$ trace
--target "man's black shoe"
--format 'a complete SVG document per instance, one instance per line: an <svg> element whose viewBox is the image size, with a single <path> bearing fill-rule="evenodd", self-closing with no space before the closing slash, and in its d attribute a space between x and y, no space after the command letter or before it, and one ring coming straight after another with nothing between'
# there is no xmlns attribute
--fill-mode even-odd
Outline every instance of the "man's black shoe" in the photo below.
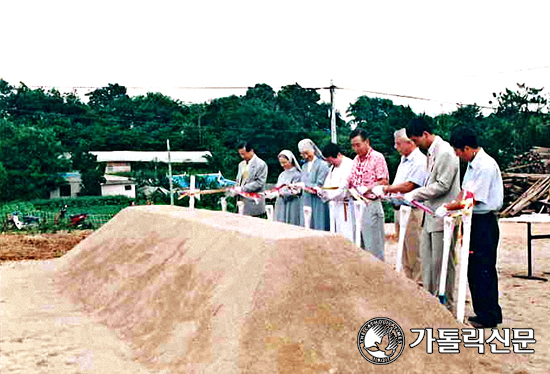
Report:
<svg viewBox="0 0 550 374"><path fill-rule="evenodd" d="M480 321L476 322L472 321L470 321L470 325L475 328L493 328L497 327L497 323L496 322Z"/></svg>
<svg viewBox="0 0 550 374"><path fill-rule="evenodd" d="M480 318L480 317L476 315L477 316L472 316L468 317L468 321L471 322L479 323L483 324L484 320ZM495 321L497 325L502 323L502 320L500 319Z"/></svg>

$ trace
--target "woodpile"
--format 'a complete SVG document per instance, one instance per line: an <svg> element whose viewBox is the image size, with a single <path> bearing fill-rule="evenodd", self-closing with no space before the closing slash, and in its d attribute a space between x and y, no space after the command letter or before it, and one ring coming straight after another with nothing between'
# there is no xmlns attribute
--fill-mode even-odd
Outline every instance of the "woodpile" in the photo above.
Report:
<svg viewBox="0 0 550 374"><path fill-rule="evenodd" d="M510 164L508 168L504 170L505 172L524 173L550 174L550 148L538 147L533 147L529 152L516 156L514 161Z"/></svg>
<svg viewBox="0 0 550 374"><path fill-rule="evenodd" d="M539 213L550 213L550 148L538 147L533 147L529 152L516 156L513 162L506 168L502 174L504 187L504 209L500 214L501 217L515 216L520 214Z"/></svg>
<svg viewBox="0 0 550 374"><path fill-rule="evenodd" d="M501 217L507 217L521 214L550 212L550 175L546 174L524 174L502 173L504 188L504 207L506 207L500 214Z"/></svg>
<svg viewBox="0 0 550 374"><path fill-rule="evenodd" d="M534 147L532 151L536 152L539 156L544 167L543 172L547 174L550 174L550 148L540 147Z"/></svg>

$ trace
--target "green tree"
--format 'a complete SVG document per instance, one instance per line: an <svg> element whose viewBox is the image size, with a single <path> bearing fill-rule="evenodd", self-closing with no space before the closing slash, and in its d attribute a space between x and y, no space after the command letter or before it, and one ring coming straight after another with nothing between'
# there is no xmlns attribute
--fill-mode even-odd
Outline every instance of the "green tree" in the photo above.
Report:
<svg viewBox="0 0 550 374"><path fill-rule="evenodd" d="M164 150L166 147L166 139L170 139L173 149L184 149L191 150L197 147L198 136L193 136L188 132L184 138L181 133L190 120L190 109L179 101L173 99L160 93L148 93L145 95L131 98L132 104L132 111L129 124L130 129L129 134L132 138L131 143L144 150ZM197 124L190 124L194 127Z"/></svg>
<svg viewBox="0 0 550 374"><path fill-rule="evenodd" d="M26 126L12 123L6 120L0 120L0 131L2 142L0 150L0 159L6 171L9 185L3 198L7 201L17 199L48 198L48 193L64 182L57 173L69 170L69 162L63 155L63 148L51 129L44 129L37 126Z"/></svg>
<svg viewBox="0 0 550 374"><path fill-rule="evenodd" d="M130 102L126 87L122 86L118 84L108 84L108 86L101 88L99 88L85 95L89 97L88 105L92 108L97 110L106 111L112 111L121 108L121 101L126 103Z"/></svg>
<svg viewBox="0 0 550 374"><path fill-rule="evenodd" d="M104 172L105 174L104 165L97 163L97 156L94 155L85 151L76 151L72 153L72 170L76 170L80 172L81 176L81 190L79 194L83 196L101 196L101 183L105 183Z"/></svg>
<svg viewBox="0 0 550 374"><path fill-rule="evenodd" d="M324 103L320 103L320 95L315 89L302 87L296 83L296 84L285 86L278 92L277 97L278 106L286 115L290 116L295 128L305 133L319 132L326 134L330 134L330 123L329 114L330 104Z"/></svg>
<svg viewBox="0 0 550 374"><path fill-rule="evenodd" d="M513 130L509 135L507 141L511 141L514 145L513 154L519 154L527 151L534 145L550 146L550 126L547 125L550 121L548 113L550 108L548 100L542 93L543 89L530 88L523 84L517 84L518 90L514 91L507 89L499 94L493 93L498 103L495 113L491 115L506 123L509 122L513 124Z"/></svg>
<svg viewBox="0 0 550 374"><path fill-rule="evenodd" d="M268 181L275 182L281 170L278 160L278 153L284 149L289 149L297 155L297 143L304 138L311 138L321 147L330 141L330 121L328 115L328 104L319 103L320 97L315 90L302 88L298 84L284 87L277 93L267 84L258 84L248 89L245 95L241 97L233 96L214 100L204 108L201 124L206 131L205 138L213 154L211 165L232 179L237 173L237 166L240 161L236 147L237 143L244 140L249 141L254 145L257 154L267 162L269 170ZM340 118L338 122L341 126L343 122Z"/></svg>
<svg viewBox="0 0 550 374"><path fill-rule="evenodd" d="M7 199L7 194L8 178L8 174L1 161L0 162L0 201L6 201Z"/></svg>

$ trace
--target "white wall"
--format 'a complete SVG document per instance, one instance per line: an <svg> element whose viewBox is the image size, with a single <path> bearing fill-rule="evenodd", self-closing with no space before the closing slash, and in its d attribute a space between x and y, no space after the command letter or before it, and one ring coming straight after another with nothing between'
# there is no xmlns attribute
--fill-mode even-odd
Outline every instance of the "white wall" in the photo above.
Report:
<svg viewBox="0 0 550 374"><path fill-rule="evenodd" d="M135 198L136 196L135 184L131 183L127 183L129 184L122 184L104 185L101 186L102 196L107 196L122 195L126 196L130 198ZM130 190L125 190L126 185L132 186Z"/></svg>
<svg viewBox="0 0 550 374"><path fill-rule="evenodd" d="M121 162L108 162L106 168L106 173L128 172L132 171L131 170L131 166L129 163Z"/></svg>

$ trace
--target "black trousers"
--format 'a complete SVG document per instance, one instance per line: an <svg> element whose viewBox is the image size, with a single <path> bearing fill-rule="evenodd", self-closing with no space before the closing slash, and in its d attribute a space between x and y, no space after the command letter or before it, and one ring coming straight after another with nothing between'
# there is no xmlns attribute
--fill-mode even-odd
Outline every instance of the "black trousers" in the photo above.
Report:
<svg viewBox="0 0 550 374"><path fill-rule="evenodd" d="M499 238L498 220L493 212L485 214L473 214L472 220L469 261L468 266L468 280L471 293L474 312L480 320L487 324L494 323L498 324L502 322L502 311L498 301L498 278L496 268L497 254L497 250Z"/></svg>

